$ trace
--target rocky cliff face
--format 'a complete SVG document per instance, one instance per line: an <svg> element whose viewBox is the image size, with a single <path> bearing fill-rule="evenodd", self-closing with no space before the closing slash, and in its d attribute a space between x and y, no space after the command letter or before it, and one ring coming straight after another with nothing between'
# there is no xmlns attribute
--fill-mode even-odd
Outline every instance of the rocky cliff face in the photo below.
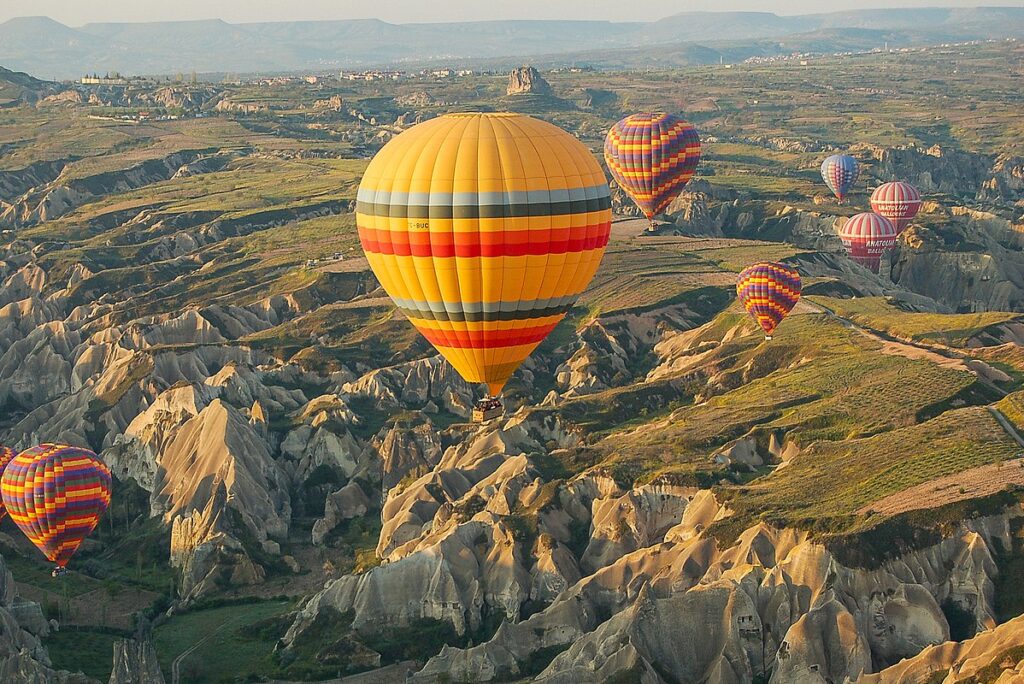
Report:
<svg viewBox="0 0 1024 684"><path fill-rule="evenodd" d="M542 95L549 95L553 92L549 83L542 77L537 69L531 66L523 66L515 68L510 74L506 94L510 96L530 93Z"/></svg>
<svg viewBox="0 0 1024 684"><path fill-rule="evenodd" d="M951 605L980 631L994 627L994 553L1009 544L1010 520L1024 515L1022 510L966 523L943 541L872 569L847 566L806 534L760 524L745 530L733 544L723 544L705 534L709 525L730 515L709 491L661 483L625 490L610 479L589 473L560 484L546 484L532 455L555 444L573 445L577 438L540 414L522 414L500 426L479 429L445 451L435 466L416 480L391 489L383 506L379 553L383 566L333 581L302 607L284 640L286 648L300 648L324 614L352 614L354 630L369 634L426 618L450 622L458 632L484 639L469 649L446 648L417 673L415 680L475 682L523 677L537 659L559 653L537 676L539 681L598 682L635 676L645 681L743 682L771 672L773 682L852 681L950 639L948 612ZM503 623L490 637L485 625Z"/></svg>
<svg viewBox="0 0 1024 684"><path fill-rule="evenodd" d="M913 682L933 682L937 684L951 684L962 681L986 681L1002 683L1010 683L1024 680L1024 658L1021 654L1024 649L1024 617L1018 617L964 642L947 642L925 648L918 655L891 666L876 674L865 675L860 681L864 684L899 684Z"/></svg>
<svg viewBox="0 0 1024 684"><path fill-rule="evenodd" d="M1008 155L994 157L935 145L929 148L911 147L886 148L868 147L864 148L874 163L873 175L882 180L902 179L913 184L926 193L940 193L957 197L984 200L1015 200L1021 198L1024 190L1024 158Z"/></svg>
<svg viewBox="0 0 1024 684"><path fill-rule="evenodd" d="M504 624L490 640L467 650L447 649L430 661L416 677L416 681L486 681L522 675L522 667L540 652L562 651L538 676L538 682L601 682L622 676L654 681L743 682L772 670L772 682L850 681L949 639L949 626L941 605L955 604L974 617L978 630L992 626L992 549L1007 532L1006 518L992 518L967 527L946 541L874 570L844 567L824 548L799 535L762 526L747 529L733 546L725 548L698 533L698 524L723 514L706 498L694 497L663 540L636 553L627 553L561 592L547 608L518 624Z"/></svg>
<svg viewBox="0 0 1024 684"><path fill-rule="evenodd" d="M61 217L86 202L112 192L131 189L170 178L184 165L198 158L203 151L177 152L166 157L146 161L123 171L102 173L82 178L70 178L62 180L60 176L47 183L29 188L21 195L6 201L6 205L0 203L0 227L15 227L31 225Z"/></svg>

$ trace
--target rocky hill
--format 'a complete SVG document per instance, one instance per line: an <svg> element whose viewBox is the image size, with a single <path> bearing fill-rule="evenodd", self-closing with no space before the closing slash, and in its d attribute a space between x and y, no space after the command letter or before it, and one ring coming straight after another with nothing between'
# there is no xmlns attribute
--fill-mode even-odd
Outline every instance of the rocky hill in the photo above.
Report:
<svg viewBox="0 0 1024 684"><path fill-rule="evenodd" d="M13 682L158 681L329 681L352 675L418 681L684 682L1011 681L1019 675L1024 547L1024 313L1021 272L1021 150L1006 142L1020 124L1010 73L1017 46L962 46L959 70L987 69L984 85L957 82L987 114L950 102L942 113L957 125L933 126L915 116L953 80L946 51L854 57L832 63L825 79L813 67L683 70L661 79L583 71L545 73L555 91L592 99L507 95L502 78L420 76L413 82L308 83L299 79L213 86L150 83L117 90L118 106L156 101L183 109L182 118L138 120L99 116L89 98L10 106L0 182L0 443L20 448L51 439L94 449L115 474L113 506L59 583L11 522L0 522L0 680ZM504 393L505 415L482 425L468 419L482 388L465 383L390 304L359 251L353 211L359 178L371 153L404 128L452 109L522 107L566 127L594 150L639 88L662 107L702 83L708 94L686 114L701 124L705 157L695 179L650 234L615 187L616 220L602 267L574 309L515 375ZM864 207L873 184L899 176L920 184L927 202L877 276L845 258L833 226ZM768 343L734 301L737 273L759 259L782 260L801 271L804 298ZM839 97L867 111L894 75L914 72L919 84L877 111L891 124L853 134L829 122ZM825 152L851 148L865 166L864 180L843 206L826 197L815 168ZM764 75L771 74L778 101L755 104ZM540 76L521 71L518 82L536 88ZM1000 125L1000 140L973 144Z"/></svg>
<svg viewBox="0 0 1024 684"><path fill-rule="evenodd" d="M13 71L0 66L0 107L10 106L18 104L32 104L55 93L59 88L58 84L37 79L25 73Z"/></svg>

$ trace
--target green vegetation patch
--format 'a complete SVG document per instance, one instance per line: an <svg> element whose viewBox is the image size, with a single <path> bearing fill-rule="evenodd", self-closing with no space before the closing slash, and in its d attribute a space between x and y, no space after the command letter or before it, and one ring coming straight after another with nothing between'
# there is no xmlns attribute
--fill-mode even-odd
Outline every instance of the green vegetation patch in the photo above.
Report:
<svg viewBox="0 0 1024 684"><path fill-rule="evenodd" d="M183 680L197 683L245 680L246 676L268 674L274 669L269 657L278 639L270 634L250 629L254 624L283 615L293 607L290 602L276 600L218 607L177 614L154 629L153 639L165 677L170 681L171 664L180 655L192 647L196 647L180 664Z"/></svg>
<svg viewBox="0 0 1024 684"><path fill-rule="evenodd" d="M913 313L901 310L882 297L863 297L855 299L841 299L826 297L812 297L814 301L826 306L839 315L867 328L885 332L899 338L915 341L936 343L956 347L964 347L974 337L984 333L986 329L1019 319L1020 314L1005 312L986 312L966 314Z"/></svg>
<svg viewBox="0 0 1024 684"><path fill-rule="evenodd" d="M870 437L840 442L817 442L772 474L744 486L721 488L720 494L737 516L717 527L716 536L727 543L732 533L760 519L775 525L811 530L825 539L882 529L887 516L869 510L872 503L917 485L984 465L1010 460L1017 455L1019 448L984 407L972 407L948 412L930 421ZM940 517L933 511L905 513L904 521L920 520L932 524ZM961 520L968 513L955 507L971 506L974 502L959 502L948 509L958 511L955 520ZM992 499L1004 507L1013 500L1001 501L998 495ZM860 536L856 544L865 545L865 536ZM865 515L857 513L863 508L869 509ZM916 527L908 523L904 531Z"/></svg>
<svg viewBox="0 0 1024 684"><path fill-rule="evenodd" d="M54 668L71 672L81 672L90 677L105 682L110 678L113 662L113 646L116 641L128 635L112 630L65 628L52 632L43 641Z"/></svg>

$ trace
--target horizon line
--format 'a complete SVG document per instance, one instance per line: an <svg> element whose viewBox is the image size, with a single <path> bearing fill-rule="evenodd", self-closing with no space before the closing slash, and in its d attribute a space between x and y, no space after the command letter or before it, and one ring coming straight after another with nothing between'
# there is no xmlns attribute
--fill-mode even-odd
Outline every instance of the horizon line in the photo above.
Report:
<svg viewBox="0 0 1024 684"><path fill-rule="evenodd" d="M678 12L650 20L583 19L503 18L470 20L444 19L429 21L394 22L375 17L315 18L276 20L230 21L219 17L202 17L183 19L159 19L139 21L114 20L90 22L77 25L67 24L46 14L13 16L3 20L0 25L14 21L30 19L44 19L71 29L78 29L93 25L127 25L176 24L219 22L231 26L278 24L361 22L370 21L395 26L406 26L452 24L514 23L594 23L627 25L634 24L651 24L675 17L691 15L770 15L778 17L802 17L835 15L874 11L886 11L983 10L1019 10L1024 12L1024 5L1000 5L980 4L972 6L890 6L882 5L852 9L818 12L783 13L757 10L697 10Z"/></svg>

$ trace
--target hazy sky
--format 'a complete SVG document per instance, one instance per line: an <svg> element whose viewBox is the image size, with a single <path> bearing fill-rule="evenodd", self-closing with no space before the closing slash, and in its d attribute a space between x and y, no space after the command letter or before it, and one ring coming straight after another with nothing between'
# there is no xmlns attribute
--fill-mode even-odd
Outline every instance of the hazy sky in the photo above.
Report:
<svg viewBox="0 0 1024 684"><path fill-rule="evenodd" d="M854 9L864 6L897 6L904 7L1024 5L1024 0L899 0L889 3L882 0L835 0L825 3L820 0L648 0L644 1L602 0L144 0L0 0L0 21L19 16L45 15L72 26L95 21L145 21L218 18L231 22L267 21L310 19L348 19L374 17L393 22L443 21L497 19L553 19L582 18L616 20L651 20L684 11L701 10L752 10L791 14Z"/></svg>

